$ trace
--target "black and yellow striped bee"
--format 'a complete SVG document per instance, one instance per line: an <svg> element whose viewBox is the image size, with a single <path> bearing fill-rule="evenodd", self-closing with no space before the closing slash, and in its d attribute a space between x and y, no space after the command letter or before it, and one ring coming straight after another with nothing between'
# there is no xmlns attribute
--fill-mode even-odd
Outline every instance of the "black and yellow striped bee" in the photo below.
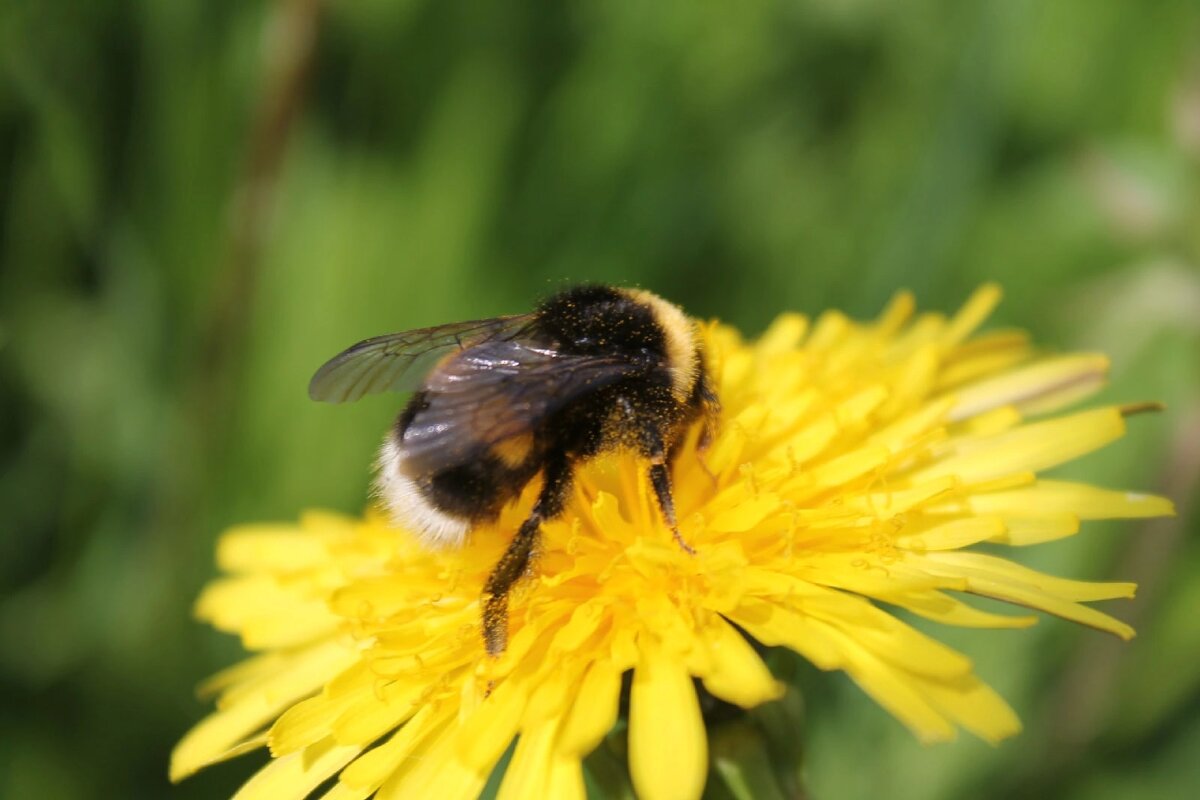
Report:
<svg viewBox="0 0 1200 800"><path fill-rule="evenodd" d="M682 548L692 551L678 532L669 468L689 426L701 421L700 447L712 439L720 406L708 376L694 323L678 307L647 291L588 285L567 289L544 300L531 313L443 325L382 336L359 342L324 364L313 377L308 392L314 400L345 403L376 392L415 392L385 438L378 460L377 493L397 524L409 529L431 546L461 546L473 525L494 519L540 473L544 482L535 504L491 574L484 588L483 636L488 653L496 656L506 649L508 594L529 566L541 523L562 514L576 464L611 449L630 448L648 461L648 477L664 519Z"/></svg>

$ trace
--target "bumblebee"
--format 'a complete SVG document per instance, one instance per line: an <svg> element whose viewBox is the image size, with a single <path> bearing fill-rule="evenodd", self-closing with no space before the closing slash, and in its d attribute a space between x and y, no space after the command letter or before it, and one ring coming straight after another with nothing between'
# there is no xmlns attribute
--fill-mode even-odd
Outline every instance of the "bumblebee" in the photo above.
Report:
<svg viewBox="0 0 1200 800"><path fill-rule="evenodd" d="M690 426L701 422L700 448L712 441L720 405L706 371L701 345L693 323L678 307L647 291L587 285L568 289L543 300L531 313L443 325L375 337L354 345L324 364L312 378L308 392L313 400L340 403L378 392L415 392L382 443L375 489L396 524L412 531L430 546L462 546L472 526L493 520L539 474L543 483L533 507L486 581L483 596L482 634L489 655L500 655L507 647L508 593L529 567L542 523L560 516L569 495L575 466L607 450L630 449L648 461L648 478L663 518L684 551L693 552L678 531L669 468Z"/></svg>

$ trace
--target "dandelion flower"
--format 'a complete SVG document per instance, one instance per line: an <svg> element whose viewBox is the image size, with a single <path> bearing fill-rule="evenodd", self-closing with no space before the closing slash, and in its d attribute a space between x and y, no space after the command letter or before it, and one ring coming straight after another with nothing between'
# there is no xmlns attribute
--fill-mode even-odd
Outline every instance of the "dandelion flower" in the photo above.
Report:
<svg viewBox="0 0 1200 800"><path fill-rule="evenodd" d="M699 797L709 771L706 730L693 678L718 698L745 708L773 700L783 692L751 643L790 648L823 670L841 670L923 741L949 740L962 728L991 743L1018 732L1020 722L1004 700L973 674L970 660L893 615L895 609L951 626L1025 628L1035 616L998 614L972 606L969 595L998 599L1130 638L1132 628L1086 603L1133 596L1133 584L1085 582L1047 575L973 548L979 544L1026 546L1073 535L1082 520L1170 515L1166 499L1039 477L1040 473L1120 438L1132 406L1057 413L1101 385L1108 362L1099 354L1040 356L1018 331L975 332L1000 297L997 288L984 286L953 318L914 314L911 296L901 294L875 322L860 324L831 312L811 326L799 315L784 315L755 343L718 324L700 326L723 407L722 432L701 457L691 440L673 468L680 528L696 555L683 551L663 524L635 458L617 453L581 466L567 513L544 526L540 556L511 599L509 649L499 658L488 657L479 631L484 581L534 498L536 487L461 550L431 552L374 513L361 520L311 512L294 525L238 527L221 538L217 561L226 575L202 592L197 614L222 630L237 633L254 657L212 678L203 690L217 696L217 709L183 738L172 756L171 775L176 781L215 761L266 745L273 757L240 791L238 798L301 798L328 786L324 798L476 797L511 742L517 741L499 790L502 798L586 796L581 761L618 722L623 675L631 671L627 723L629 772L638 795L651 800Z"/></svg>

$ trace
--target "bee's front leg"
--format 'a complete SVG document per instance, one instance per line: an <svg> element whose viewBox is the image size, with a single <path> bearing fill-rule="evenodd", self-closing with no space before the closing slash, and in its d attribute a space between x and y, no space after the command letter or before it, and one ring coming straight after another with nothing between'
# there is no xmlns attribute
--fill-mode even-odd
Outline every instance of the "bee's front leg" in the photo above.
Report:
<svg viewBox="0 0 1200 800"><path fill-rule="evenodd" d="M690 555L695 555L695 551L682 536L679 531L672 492L668 457L661 434L655 429L649 429L643 433L645 453L650 462L649 479L665 522L671 530L676 541L681 548Z"/></svg>
<svg viewBox="0 0 1200 800"><path fill-rule="evenodd" d="M508 597L512 588L526 572L539 537L541 522L555 518L562 512L571 482L571 469L569 460L562 454L552 454L547 458L544 470L544 485L530 515L523 523L489 576L483 591L483 636L486 649L490 656L502 655L507 646L508 622Z"/></svg>
<svg viewBox="0 0 1200 800"><path fill-rule="evenodd" d="M670 469L671 456L665 444L663 434L654 422L638 415L632 403L626 397L618 397L616 401L618 407L625 416L625 423L636 432L637 445L641 455L650 461L648 475L664 520L671 530L676 541L685 552L694 555L695 551L683 538L679 532L671 486Z"/></svg>

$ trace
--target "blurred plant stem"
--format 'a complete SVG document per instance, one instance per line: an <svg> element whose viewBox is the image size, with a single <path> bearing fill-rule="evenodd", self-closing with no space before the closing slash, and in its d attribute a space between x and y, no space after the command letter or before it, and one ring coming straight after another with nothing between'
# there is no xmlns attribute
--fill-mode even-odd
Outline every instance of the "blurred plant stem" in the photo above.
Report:
<svg viewBox="0 0 1200 800"><path fill-rule="evenodd" d="M314 54L320 7L320 0L279 0L264 30L264 78L261 99L250 131L245 162L231 200L227 253L215 279L215 287L200 346L200 357L192 377L198 388L205 385L214 395L210 402L219 407L225 398L217 397L216 376L231 374L228 368L246 338L263 245L269 228L282 161L303 101Z"/></svg>
<svg viewBox="0 0 1200 800"><path fill-rule="evenodd" d="M636 800L627 766L626 729L624 721L620 721L595 750L586 757L584 773L590 796L594 793L598 796L612 800Z"/></svg>
<svg viewBox="0 0 1200 800"><path fill-rule="evenodd" d="M244 161L229 202L228 232L222 262L216 267L208 309L203 316L194 359L184 384L178 433L186 440L178 453L194 455L185 468L174 471L176 485L167 485L164 515L171 521L192 518L193 505L203 496L209 465L227 442L239 358L248 337L262 252L274 210L281 166L304 100L313 60L321 6L320 0L279 0L265 21L263 36L263 76L260 98L249 130Z"/></svg>
<svg viewBox="0 0 1200 800"><path fill-rule="evenodd" d="M724 724L713 734L711 746L713 771L720 776L729 792L737 800L784 800L785 795L778 783L762 737L748 721ZM805 795L793 794L794 800L799 800Z"/></svg>

